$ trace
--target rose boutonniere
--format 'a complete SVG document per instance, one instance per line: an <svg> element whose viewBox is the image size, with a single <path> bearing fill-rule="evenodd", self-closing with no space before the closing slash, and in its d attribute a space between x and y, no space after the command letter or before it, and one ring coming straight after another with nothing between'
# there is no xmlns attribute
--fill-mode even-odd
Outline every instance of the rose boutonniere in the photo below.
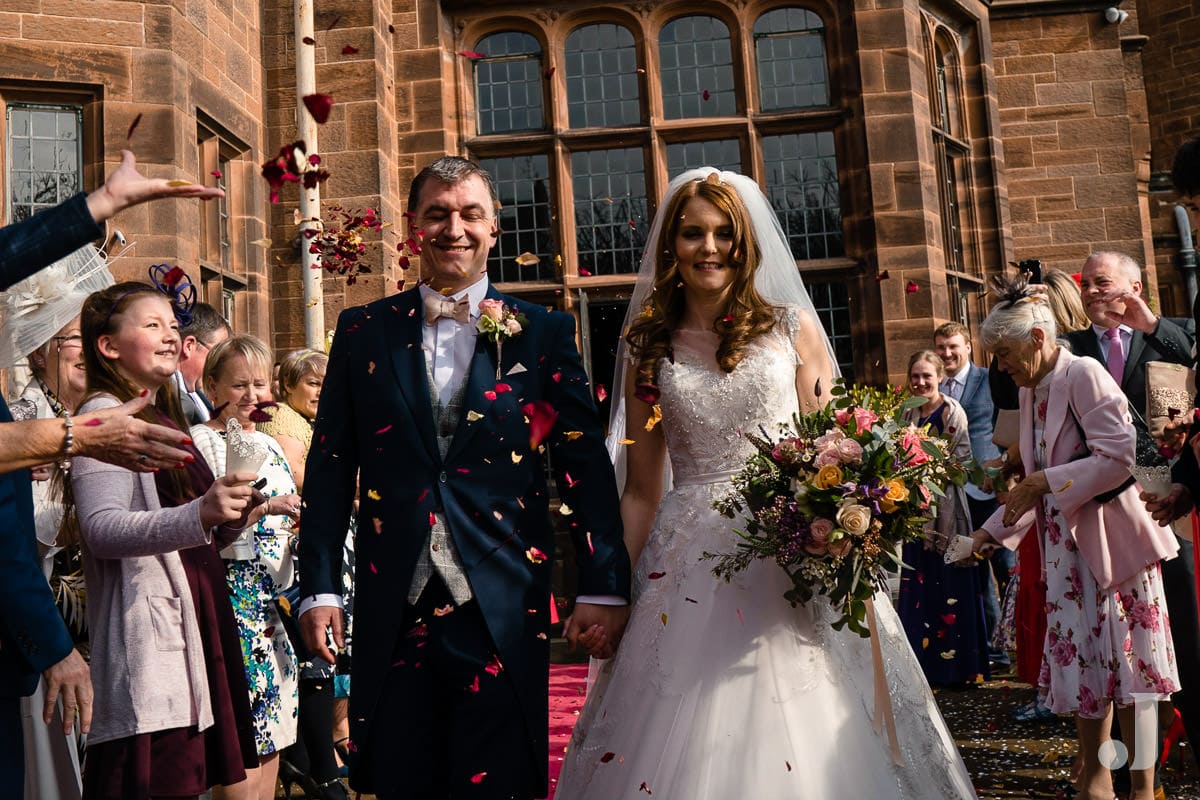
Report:
<svg viewBox="0 0 1200 800"><path fill-rule="evenodd" d="M480 334L485 336L496 345L497 357L497 366L496 377L498 382L501 378L501 355L503 342L520 334L528 321L524 314L517 312L515 308L506 307L499 299L483 299L479 305L480 314L477 329Z"/></svg>

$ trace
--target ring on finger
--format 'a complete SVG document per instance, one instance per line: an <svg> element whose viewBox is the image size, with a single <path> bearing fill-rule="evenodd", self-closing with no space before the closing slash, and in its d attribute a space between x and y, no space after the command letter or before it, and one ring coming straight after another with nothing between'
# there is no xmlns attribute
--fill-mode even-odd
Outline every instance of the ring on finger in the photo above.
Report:
<svg viewBox="0 0 1200 800"><path fill-rule="evenodd" d="M148 455L143 453L139 455L137 459L139 463L143 464L147 463L149 459Z"/></svg>

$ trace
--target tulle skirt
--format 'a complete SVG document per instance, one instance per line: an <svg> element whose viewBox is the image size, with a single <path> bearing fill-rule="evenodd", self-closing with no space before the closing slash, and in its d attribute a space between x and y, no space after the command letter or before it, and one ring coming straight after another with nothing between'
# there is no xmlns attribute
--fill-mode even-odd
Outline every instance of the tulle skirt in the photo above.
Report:
<svg viewBox="0 0 1200 800"><path fill-rule="evenodd" d="M776 563L758 561L729 584L715 577L705 553L733 552L737 541L732 522L711 509L712 500L731 491L728 482L675 488L664 500L635 577L635 606L618 654L600 666L570 743L556 795L561 800L663 797L672 800L727 800L738 796L759 800L846 797L881 800L975 798L969 777L888 599L882 594L875 601L888 686L896 716L903 765L894 764L885 739L873 730L874 676L869 639L829 627L834 614L823 600L793 608L782 596L791 583Z"/></svg>

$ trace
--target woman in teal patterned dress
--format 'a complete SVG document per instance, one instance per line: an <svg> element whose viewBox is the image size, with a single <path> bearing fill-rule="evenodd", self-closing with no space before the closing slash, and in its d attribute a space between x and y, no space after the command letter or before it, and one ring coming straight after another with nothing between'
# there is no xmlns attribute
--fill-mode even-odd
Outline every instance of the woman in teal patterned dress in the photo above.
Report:
<svg viewBox="0 0 1200 800"><path fill-rule="evenodd" d="M271 352L256 337L240 335L214 346L207 358L203 377L205 390L218 412L210 422L191 428L194 441L217 477L226 474L227 424L234 419L240 424L242 437L268 453L258 475L267 482L261 491L269 498L263 516L245 529L241 537L220 553L227 566L227 584L238 625L251 702L260 767L246 783L224 789L217 799L271 800L274 796L279 751L295 742L297 729L298 671L296 658L273 599L293 581L292 522L298 518L299 499L287 459L273 438L255 430L257 420L264 416L260 406L270 399Z"/></svg>

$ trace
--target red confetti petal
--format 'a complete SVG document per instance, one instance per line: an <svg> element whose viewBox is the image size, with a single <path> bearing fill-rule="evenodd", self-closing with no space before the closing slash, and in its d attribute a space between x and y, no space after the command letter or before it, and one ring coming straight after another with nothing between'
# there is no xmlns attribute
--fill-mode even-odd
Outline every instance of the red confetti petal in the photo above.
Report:
<svg viewBox="0 0 1200 800"><path fill-rule="evenodd" d="M315 40L311 37L306 36L302 38L302 43L308 45L315 45Z"/></svg>
<svg viewBox="0 0 1200 800"><path fill-rule="evenodd" d="M374 434L379 435L384 434L392 429L393 425L390 424L378 430Z"/></svg>
<svg viewBox="0 0 1200 800"><path fill-rule="evenodd" d="M487 390L483 393L485 397L488 401L493 401L496 399L497 395L496 391L492 390Z"/></svg>
<svg viewBox="0 0 1200 800"><path fill-rule="evenodd" d="M703 90L702 95L702 99L706 101L710 99L711 95L709 91L707 90Z"/></svg>
<svg viewBox="0 0 1200 800"><path fill-rule="evenodd" d="M143 117L143 113L138 113L128 128L126 139L129 140L140 123Z"/></svg>
<svg viewBox="0 0 1200 800"><path fill-rule="evenodd" d="M885 269L874 276L875 280L879 282L890 278L889 270Z"/></svg>
<svg viewBox="0 0 1200 800"><path fill-rule="evenodd" d="M466 691L473 693L478 693L480 688L479 680L479 676L477 674L473 680L471 684L466 687Z"/></svg>
<svg viewBox="0 0 1200 800"><path fill-rule="evenodd" d="M436 517L435 512L431 511L430 510L428 520L429 518L429 522L430 528L434 526L436 522Z"/></svg>
<svg viewBox="0 0 1200 800"><path fill-rule="evenodd" d="M552 429L557 416L557 411L548 403L544 401L537 401L523 405L522 410L529 420L530 428L530 450L536 450L544 439L548 436Z"/></svg>
<svg viewBox="0 0 1200 800"><path fill-rule="evenodd" d="M353 55L359 53L359 49L351 45L348 44L343 47L341 51L343 55Z"/></svg>
<svg viewBox="0 0 1200 800"><path fill-rule="evenodd" d="M498 394L506 393L511 391L512 389L511 385L504 383L497 383L494 388L494 391Z"/></svg>
<svg viewBox="0 0 1200 800"><path fill-rule="evenodd" d="M918 292L920 287L916 281L911 280L906 283L905 289L906 293L910 294Z"/></svg>
<svg viewBox="0 0 1200 800"><path fill-rule="evenodd" d="M647 578L650 580L656 580L660 579L665 576L666 573L661 571L658 571L647 574Z"/></svg>
<svg viewBox="0 0 1200 800"><path fill-rule="evenodd" d="M642 782L639 788L639 791L644 791L648 795L652 795L652 791L648 786L646 782Z"/></svg>
<svg viewBox="0 0 1200 800"><path fill-rule="evenodd" d="M330 95L317 93L304 96L302 99L305 106L314 119L318 124L322 124L327 121L332 109L333 100Z"/></svg>
<svg viewBox="0 0 1200 800"><path fill-rule="evenodd" d="M498 676L501 671L503 671L503 666L497 655L493 654L488 662L485 666L485 672L493 676Z"/></svg>
<svg viewBox="0 0 1200 800"><path fill-rule="evenodd" d="M465 51L458 51L458 55L459 55L472 60L476 60L486 58L486 55L480 52L464 50Z"/></svg>
<svg viewBox="0 0 1200 800"><path fill-rule="evenodd" d="M592 274L590 271L583 267L578 267L578 273L580 276L587 277L591 276Z"/></svg>
<svg viewBox="0 0 1200 800"><path fill-rule="evenodd" d="M531 563L540 564L547 560L547 555L537 547L531 547L526 550L526 557Z"/></svg>
<svg viewBox="0 0 1200 800"><path fill-rule="evenodd" d="M487 774L487 771L477 773L470 778L470 781L474 784L480 784L484 778Z"/></svg>
<svg viewBox="0 0 1200 800"><path fill-rule="evenodd" d="M608 763L612 761L615 757L615 753L610 751L603 754L600 759L600 763Z"/></svg>
<svg viewBox="0 0 1200 800"><path fill-rule="evenodd" d="M561 381L562 375L561 371L556 371L551 375L551 379L555 382L558 383Z"/></svg>
<svg viewBox="0 0 1200 800"><path fill-rule="evenodd" d="M639 384L635 390L635 397L649 405L653 405L657 403L660 397L661 393L658 387L652 384Z"/></svg>
<svg viewBox="0 0 1200 800"><path fill-rule="evenodd" d="M420 494L417 499L418 504L423 502L430 493L430 489L427 487Z"/></svg>
<svg viewBox="0 0 1200 800"><path fill-rule="evenodd" d="M374 563L372 561L369 565L369 567L370 571L374 574L375 574L379 573Z"/></svg>
<svg viewBox="0 0 1200 800"><path fill-rule="evenodd" d="M598 402L603 402L608 397L608 393L605 387L601 384L597 386L595 391Z"/></svg>
<svg viewBox="0 0 1200 800"><path fill-rule="evenodd" d="M219 170L214 170L210 172L211 176L219 180L223 178L223 173Z"/></svg>
<svg viewBox="0 0 1200 800"><path fill-rule="evenodd" d="M556 67L551 67L544 71L544 78L549 79L554 75Z"/></svg>

